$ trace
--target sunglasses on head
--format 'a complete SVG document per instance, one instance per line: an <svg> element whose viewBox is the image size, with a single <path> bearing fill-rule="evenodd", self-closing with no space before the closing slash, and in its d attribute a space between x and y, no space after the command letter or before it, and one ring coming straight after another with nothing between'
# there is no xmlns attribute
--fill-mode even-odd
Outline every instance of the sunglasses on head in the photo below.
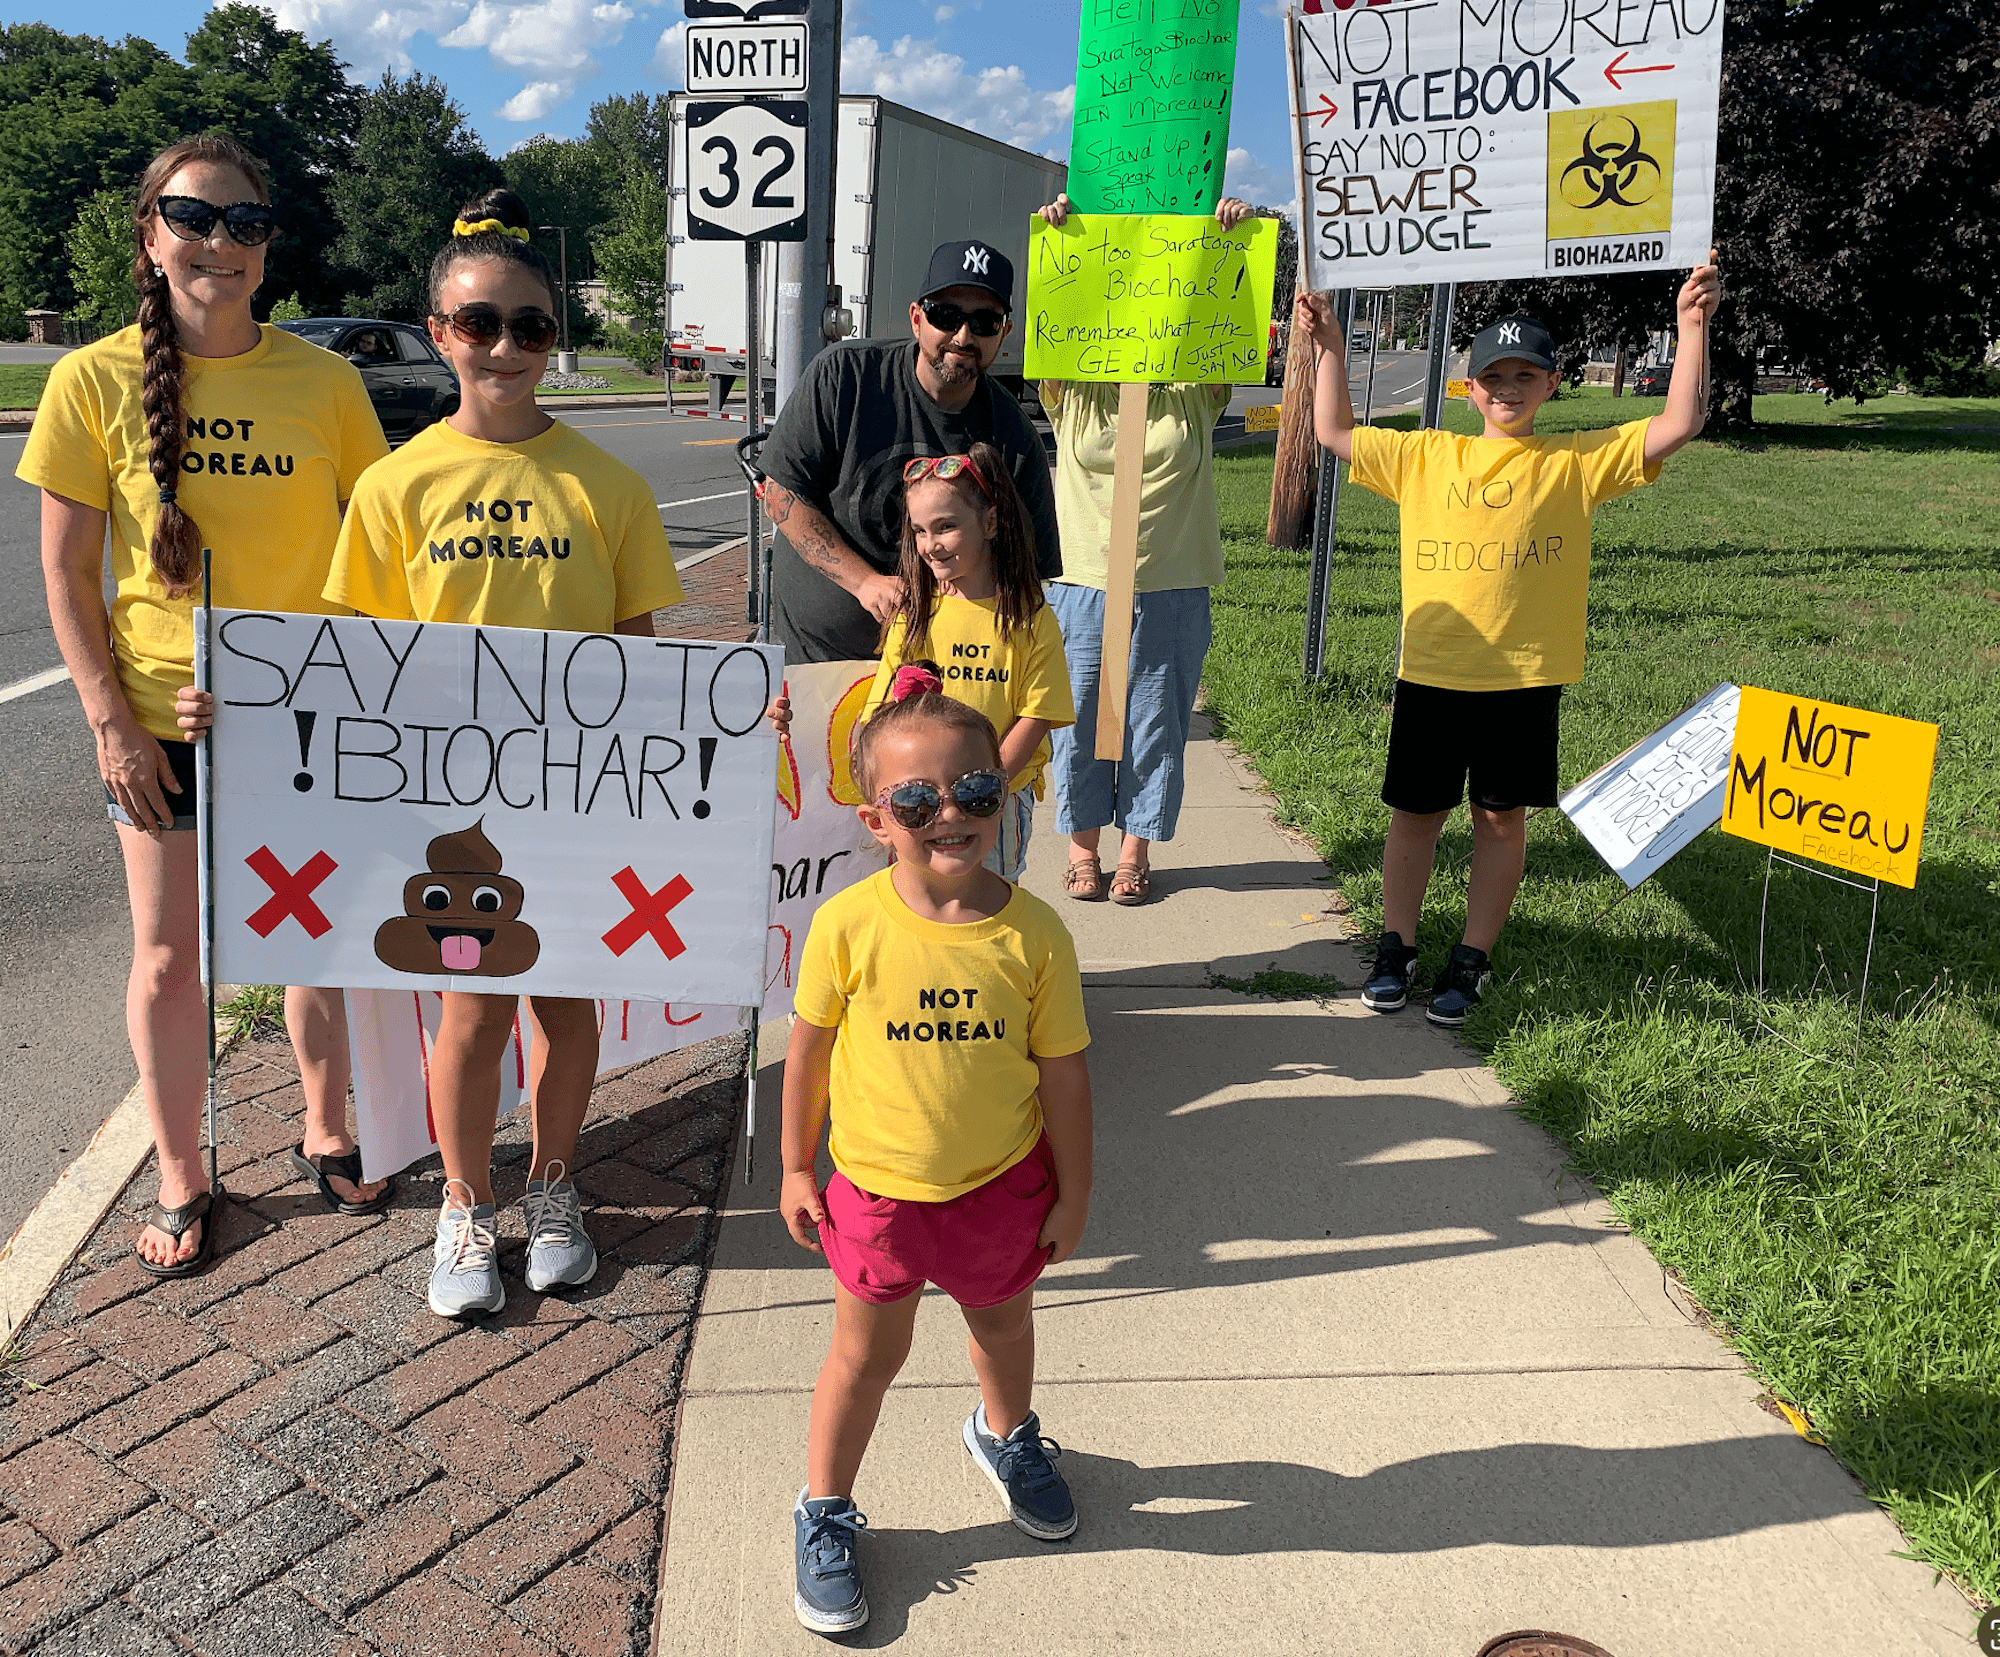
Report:
<svg viewBox="0 0 2000 1657"><path fill-rule="evenodd" d="M942 791L930 781L914 780L880 790L875 803L879 808L886 809L900 826L912 830L925 829L937 820L947 796L965 815L983 819L997 814L1007 797L1007 778L998 770L979 770L962 775Z"/></svg>
<svg viewBox="0 0 2000 1657"><path fill-rule="evenodd" d="M958 454L938 457L916 457L907 462L902 475L906 487L929 476L948 482L963 473L969 473L982 489L990 493L986 481L969 455Z"/></svg>
<svg viewBox="0 0 2000 1657"><path fill-rule="evenodd" d="M245 246L259 246L268 242L278 231L273 209L261 202L242 202L220 207L194 197L163 195L156 200L157 214L177 238L188 241L203 241L210 237L219 218L231 240Z"/></svg>
<svg viewBox="0 0 2000 1657"><path fill-rule="evenodd" d="M523 352L546 353L555 344L559 331L557 320L545 313L536 311L524 312L510 319L502 317L498 309L490 304L465 304L439 318L461 341L487 348L497 345L504 331L511 336L514 342Z"/></svg>
<svg viewBox="0 0 2000 1657"><path fill-rule="evenodd" d="M989 338L999 335L1007 321L1007 312L995 309L983 309L968 311L955 304L931 300L920 301L921 311L931 326L948 335L957 333L961 327L969 327L974 337Z"/></svg>

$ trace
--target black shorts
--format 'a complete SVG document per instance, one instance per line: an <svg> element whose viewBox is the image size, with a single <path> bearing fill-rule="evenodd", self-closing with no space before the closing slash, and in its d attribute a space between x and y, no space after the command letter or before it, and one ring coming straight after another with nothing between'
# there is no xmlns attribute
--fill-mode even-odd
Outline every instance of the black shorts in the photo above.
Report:
<svg viewBox="0 0 2000 1657"><path fill-rule="evenodd" d="M175 795L162 787L161 791L169 810L174 814L168 829L191 832L196 828L196 775L199 753L195 745L183 739L159 739L174 779L179 784L181 792ZM128 826L136 826L117 802L107 786L105 790L107 816L110 821Z"/></svg>
<svg viewBox="0 0 2000 1657"><path fill-rule="evenodd" d="M1557 798L1560 684L1496 691L1459 691L1398 680L1395 685L1389 751L1381 799L1392 808L1416 815L1453 810L1469 794L1472 804L1494 812L1556 804Z"/></svg>

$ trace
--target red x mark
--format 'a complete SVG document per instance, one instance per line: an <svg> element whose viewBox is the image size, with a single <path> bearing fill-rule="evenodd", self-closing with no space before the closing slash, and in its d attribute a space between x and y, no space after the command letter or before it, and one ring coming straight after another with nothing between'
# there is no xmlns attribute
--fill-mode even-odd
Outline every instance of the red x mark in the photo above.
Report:
<svg viewBox="0 0 2000 1657"><path fill-rule="evenodd" d="M632 906L633 912L602 936L602 940L614 955L621 956L643 936L651 934L669 961L685 952L685 945L667 918L668 911L692 894L692 887L684 876L677 875L656 893L651 892L628 865L611 877L613 883Z"/></svg>
<svg viewBox="0 0 2000 1657"><path fill-rule="evenodd" d="M244 861L272 890L273 896L247 919L248 927L265 939L288 917L296 918L310 937L316 940L331 930L331 924L310 895L338 866L324 851L317 851L295 874L288 871L266 846L261 846Z"/></svg>

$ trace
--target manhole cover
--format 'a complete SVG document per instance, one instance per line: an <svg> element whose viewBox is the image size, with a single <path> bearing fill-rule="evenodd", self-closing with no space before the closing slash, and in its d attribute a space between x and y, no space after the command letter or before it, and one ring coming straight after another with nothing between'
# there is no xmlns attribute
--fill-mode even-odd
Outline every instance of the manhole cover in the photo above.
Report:
<svg viewBox="0 0 2000 1657"><path fill-rule="evenodd" d="M1579 1637L1547 1631L1523 1630L1497 1636L1481 1648L1478 1657L1612 1657L1602 1647Z"/></svg>

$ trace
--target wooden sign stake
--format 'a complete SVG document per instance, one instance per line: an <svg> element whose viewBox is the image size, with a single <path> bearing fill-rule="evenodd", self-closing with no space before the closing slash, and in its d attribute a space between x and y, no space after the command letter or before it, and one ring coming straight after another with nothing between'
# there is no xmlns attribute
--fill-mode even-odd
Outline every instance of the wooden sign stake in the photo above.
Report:
<svg viewBox="0 0 2000 1657"><path fill-rule="evenodd" d="M1136 576L1136 566L1145 455L1149 384L1126 381L1120 385L1117 434L1114 455L1114 480L1098 690L1098 714L1094 749L1097 759L1122 760Z"/></svg>

